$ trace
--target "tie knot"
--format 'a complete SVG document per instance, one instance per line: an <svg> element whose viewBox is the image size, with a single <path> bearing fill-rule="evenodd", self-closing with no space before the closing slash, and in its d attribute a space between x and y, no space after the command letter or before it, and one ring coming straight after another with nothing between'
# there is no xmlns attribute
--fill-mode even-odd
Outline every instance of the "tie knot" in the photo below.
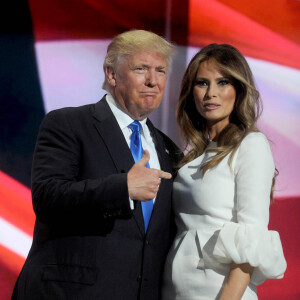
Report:
<svg viewBox="0 0 300 300"><path fill-rule="evenodd" d="M129 125L129 128L134 132L140 132L141 128L141 125L139 121L135 121L133 122Z"/></svg>

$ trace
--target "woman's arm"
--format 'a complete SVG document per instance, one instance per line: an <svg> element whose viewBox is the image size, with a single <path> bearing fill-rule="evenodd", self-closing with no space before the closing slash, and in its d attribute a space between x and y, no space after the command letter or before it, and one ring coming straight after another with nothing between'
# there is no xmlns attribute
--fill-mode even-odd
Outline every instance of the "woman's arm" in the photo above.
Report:
<svg viewBox="0 0 300 300"><path fill-rule="evenodd" d="M243 141L239 149L234 167L236 187L236 220L225 223L220 232L213 253L221 263L230 263L234 262L220 299L239 299L243 294L250 279L252 284L258 285L263 283L266 278L282 278L286 265L278 232L268 230L270 193L275 168L269 144L266 138L260 133L250 133ZM240 291L239 296L231 295L237 291ZM240 267L247 266L246 269Z"/></svg>
<svg viewBox="0 0 300 300"><path fill-rule="evenodd" d="M228 279L224 287L221 295L220 300L240 300L246 288L250 281L251 275L254 269L250 264L246 263L242 264L238 264L232 263L231 268Z"/></svg>
<svg viewBox="0 0 300 300"><path fill-rule="evenodd" d="M269 198L272 178L274 170L274 164L267 140L261 133L254 133L246 137L240 148L236 166L237 206L237 218L239 224L256 224L267 225L269 216ZM223 290L221 294L220 300L240 300L244 293L250 281L252 273L254 269L249 263L247 256L246 254L241 260L246 263L236 263L232 262L231 269ZM255 245L247 234L248 244ZM238 262L239 260L234 260Z"/></svg>

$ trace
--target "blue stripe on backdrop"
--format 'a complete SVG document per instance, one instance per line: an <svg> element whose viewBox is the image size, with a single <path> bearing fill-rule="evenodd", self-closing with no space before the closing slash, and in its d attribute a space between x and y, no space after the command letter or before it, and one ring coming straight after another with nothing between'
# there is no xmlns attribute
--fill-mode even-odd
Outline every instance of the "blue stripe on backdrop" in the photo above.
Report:
<svg viewBox="0 0 300 300"><path fill-rule="evenodd" d="M30 185L30 173L32 157L36 137L41 120L44 115L44 110L34 51L34 41L30 14L28 4L26 0L9 0L1 4L0 29L1 33L0 38L0 101L1 105L0 110L0 169L14 178L28 186Z"/></svg>

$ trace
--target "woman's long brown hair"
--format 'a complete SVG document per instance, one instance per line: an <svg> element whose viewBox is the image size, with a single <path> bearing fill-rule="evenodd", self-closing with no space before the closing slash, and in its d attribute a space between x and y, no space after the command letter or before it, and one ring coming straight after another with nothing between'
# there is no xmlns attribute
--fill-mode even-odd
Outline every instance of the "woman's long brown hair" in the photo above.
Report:
<svg viewBox="0 0 300 300"><path fill-rule="evenodd" d="M210 44L199 51L190 62L182 80L181 89L177 111L177 121L185 141L186 145L189 149L188 153L181 161L178 166L179 168L201 155L205 150L209 142L206 133L206 120L198 113L193 96L193 89L196 83L196 77L200 64L207 61L213 62L224 76L230 79L236 91L236 99L233 110L230 116L230 122L226 128L222 131L218 137L218 146L207 151L216 152L213 158L203 165L203 177L207 170L219 164L222 159L230 153L229 160L229 166L231 167L234 155L245 136L251 132L257 132L259 131L256 125L257 120L261 113L262 109L262 104L258 90L256 89L252 73L248 64L244 57L237 49L230 45L226 44ZM275 174L270 196L273 200L273 195L275 179Z"/></svg>

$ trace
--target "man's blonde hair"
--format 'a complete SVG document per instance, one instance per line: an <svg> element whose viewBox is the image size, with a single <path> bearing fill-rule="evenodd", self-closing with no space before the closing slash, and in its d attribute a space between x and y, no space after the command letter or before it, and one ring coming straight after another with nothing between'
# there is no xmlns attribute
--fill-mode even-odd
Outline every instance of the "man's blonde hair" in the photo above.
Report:
<svg viewBox="0 0 300 300"><path fill-rule="evenodd" d="M116 70L118 65L126 58L140 52L145 51L154 51L165 57L167 64L167 68L169 69L171 65L172 61L172 57L174 53L175 49L174 45L169 42L163 38L156 34L148 31L142 30L131 30L116 36L108 46L106 56L103 65L104 74L107 67L111 67L112 69ZM103 89L108 90L109 86L106 77L102 86Z"/></svg>

